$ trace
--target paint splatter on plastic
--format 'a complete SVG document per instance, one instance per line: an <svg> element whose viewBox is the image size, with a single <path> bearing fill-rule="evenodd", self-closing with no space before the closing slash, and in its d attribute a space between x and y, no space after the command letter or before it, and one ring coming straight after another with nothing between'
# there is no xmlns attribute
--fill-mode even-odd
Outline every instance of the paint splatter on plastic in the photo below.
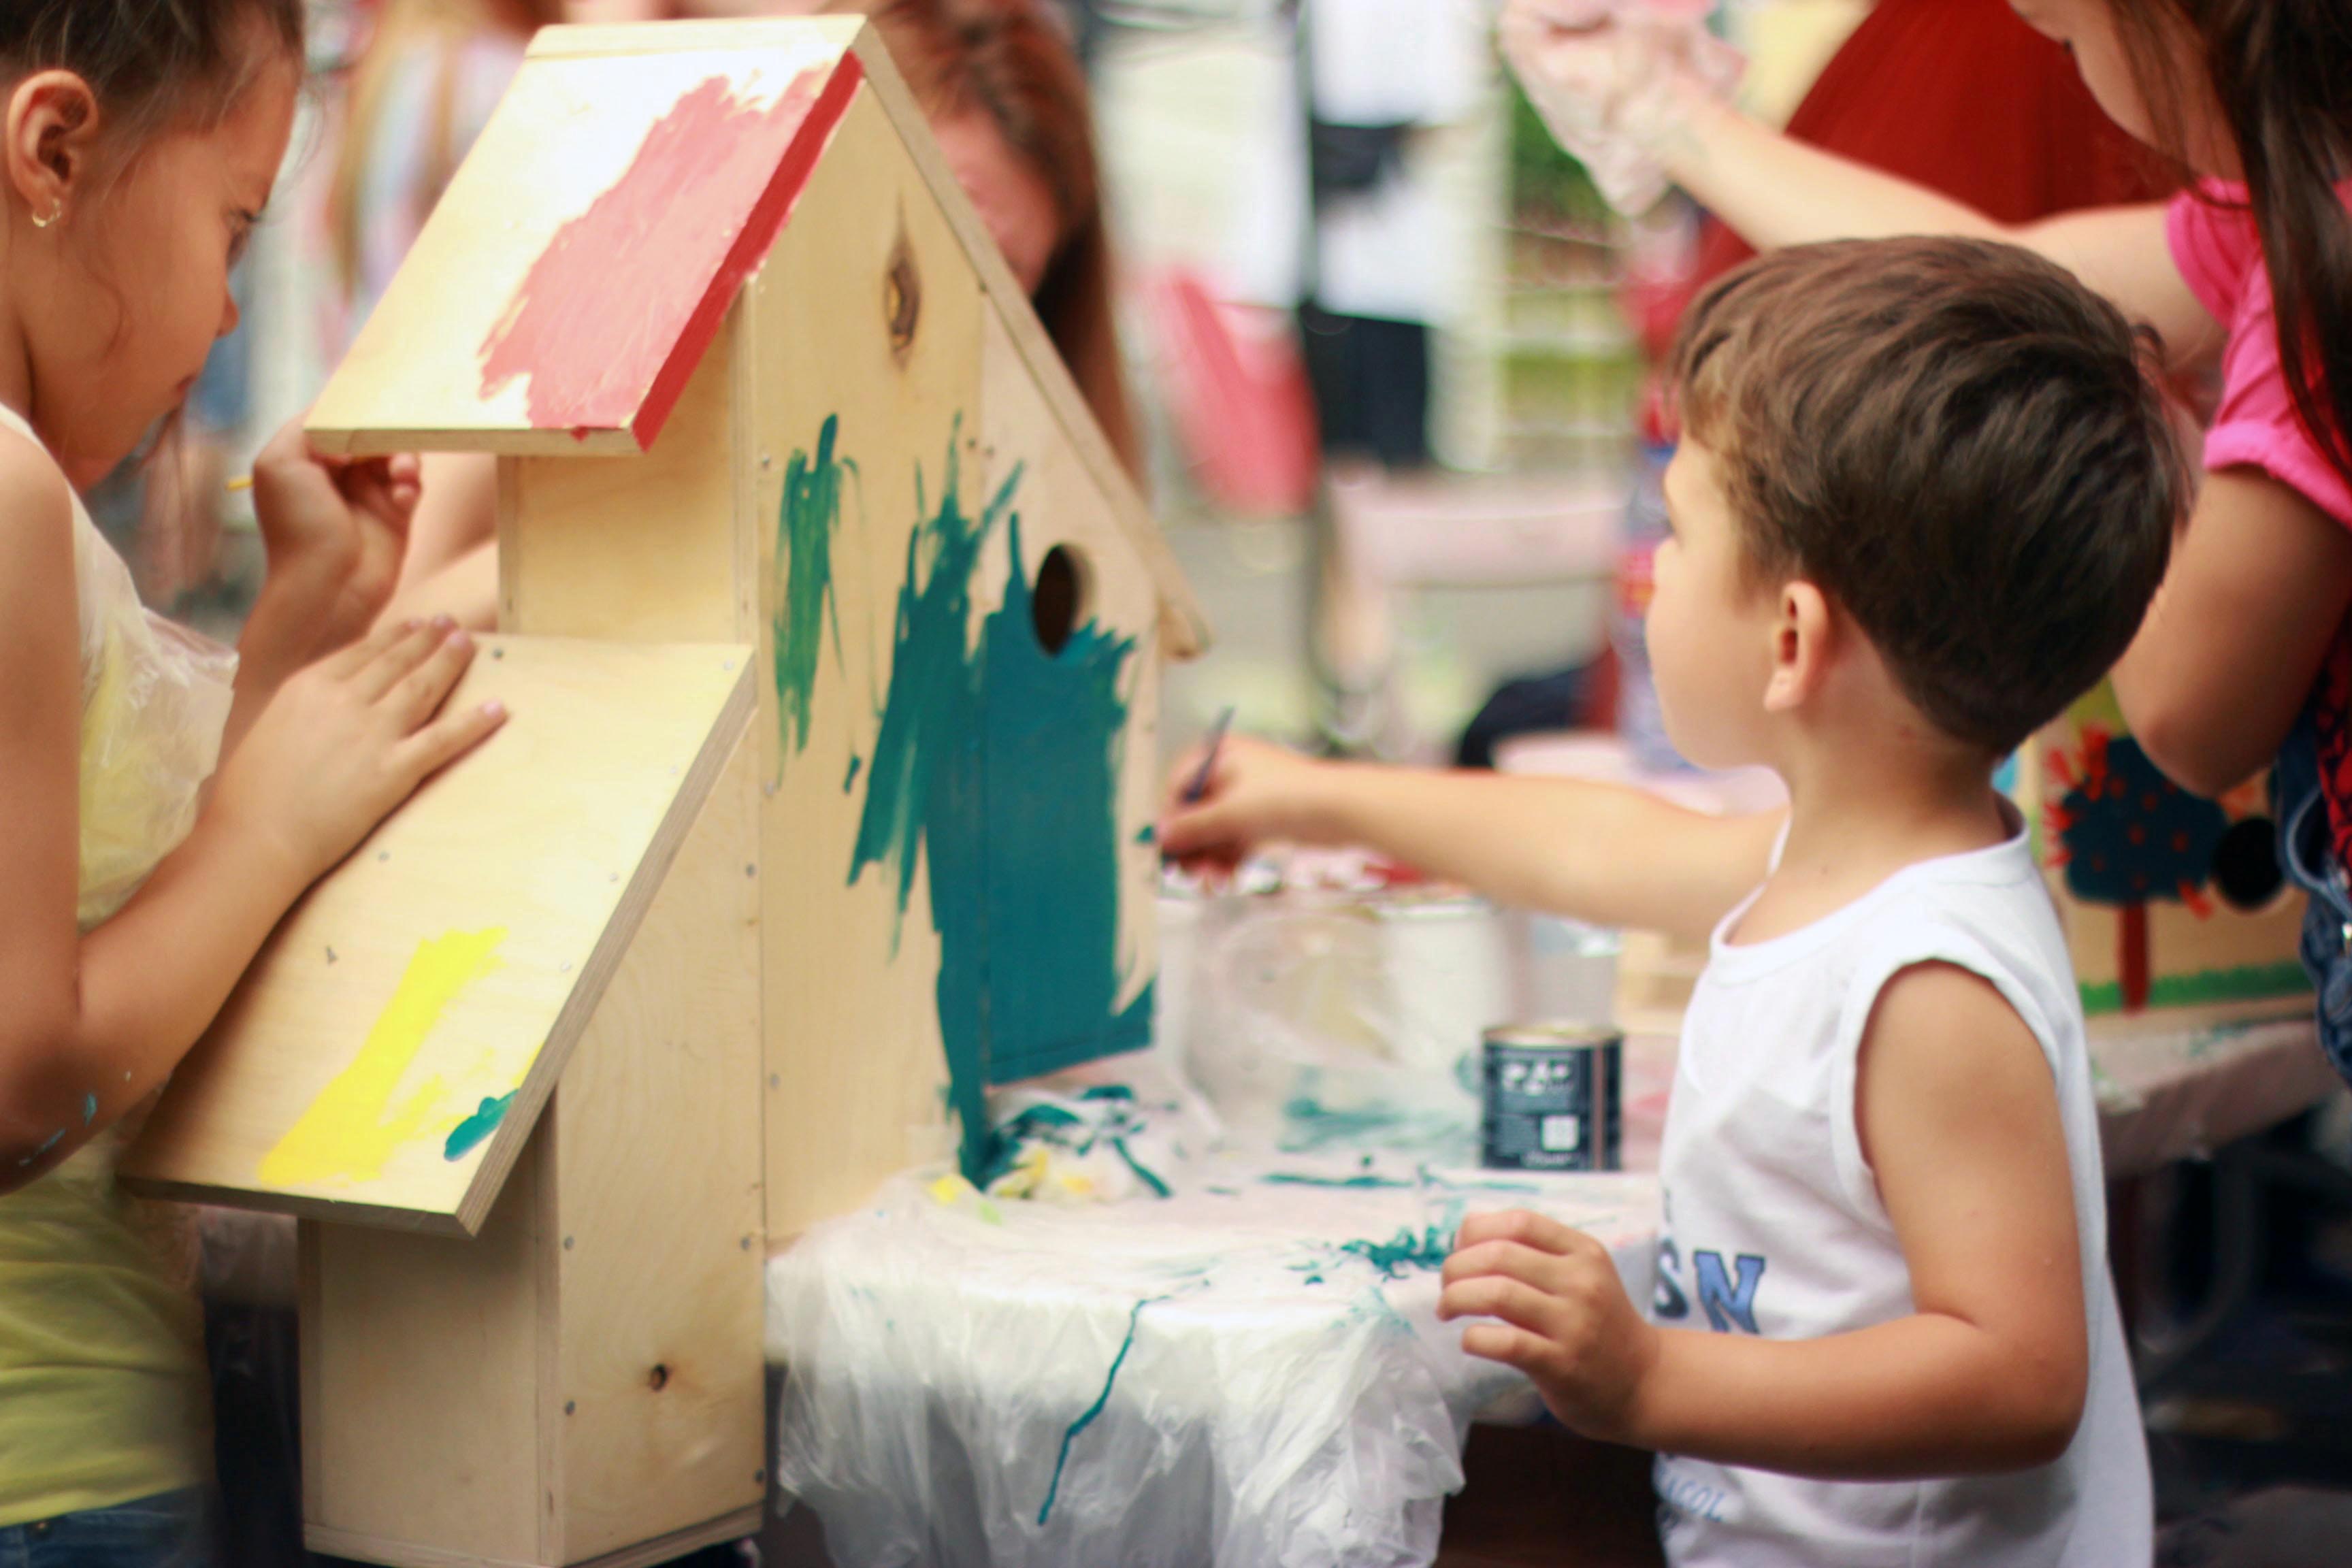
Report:
<svg viewBox="0 0 2352 1568"><path fill-rule="evenodd" d="M1170 1298L1162 1296L1140 1299L1132 1310L1126 1333L1114 1358L1101 1391L1095 1401L1066 1431L1047 1493L1038 1514L1038 1525L1046 1525L1058 1494L1058 1489L1075 1441L1105 1410L1120 1370L1135 1344L1141 1310L1147 1306Z"/></svg>
<svg viewBox="0 0 2352 1568"><path fill-rule="evenodd" d="M1406 1226L1387 1241L1361 1239L1341 1244L1339 1249L1366 1260L1387 1279L1397 1279L1412 1271L1431 1271L1442 1268L1452 1249L1452 1243L1457 1226L1429 1226L1418 1231Z"/></svg>
<svg viewBox="0 0 2352 1568"><path fill-rule="evenodd" d="M1277 1172L1267 1174L1261 1179L1264 1184L1348 1190L1401 1190L1412 1188L1415 1184L1399 1179L1372 1174L1362 1174L1348 1177L1321 1176L1304 1173Z"/></svg>

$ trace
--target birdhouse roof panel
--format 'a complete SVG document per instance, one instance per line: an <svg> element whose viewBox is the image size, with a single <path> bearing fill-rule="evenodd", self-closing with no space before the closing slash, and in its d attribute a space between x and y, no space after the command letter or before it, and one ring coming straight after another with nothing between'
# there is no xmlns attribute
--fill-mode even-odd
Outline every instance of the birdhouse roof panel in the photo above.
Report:
<svg viewBox="0 0 2352 1568"><path fill-rule="evenodd" d="M666 47L647 52L642 28L545 29L311 416L320 444L360 451L400 445L511 451L621 452L648 448L745 278L761 263L861 79L852 17L839 24L661 29Z"/></svg>

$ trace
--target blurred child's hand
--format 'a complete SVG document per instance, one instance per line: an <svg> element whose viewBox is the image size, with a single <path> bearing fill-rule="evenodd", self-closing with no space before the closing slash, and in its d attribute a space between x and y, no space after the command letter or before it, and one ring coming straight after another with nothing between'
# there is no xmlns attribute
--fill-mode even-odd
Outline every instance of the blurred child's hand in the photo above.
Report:
<svg viewBox="0 0 2352 1568"><path fill-rule="evenodd" d="M364 458L333 458L312 449L298 418L283 427L257 458L254 473L254 503L272 579L282 590L273 600L316 617L315 637L304 639L310 655L324 655L349 645L372 625L397 585L409 528L421 492L418 459L412 456Z"/></svg>
<svg viewBox="0 0 2352 1568"><path fill-rule="evenodd" d="M440 714L441 707L474 657L475 646L467 635L444 623L388 627L300 671L280 687L223 769L213 806L285 850L306 883L332 867L427 777L481 742L505 721L504 708L493 703Z"/></svg>
<svg viewBox="0 0 2352 1568"><path fill-rule="evenodd" d="M1162 855L1188 870L1226 880L1256 848L1274 839L1313 844L1328 839L1318 788L1333 767L1265 742L1229 734L1217 755L1199 801L1183 798L1199 775L1207 752L1196 747L1172 772L1158 834Z"/></svg>
<svg viewBox="0 0 2352 1568"><path fill-rule="evenodd" d="M1620 212L1635 216L1655 204L1667 188L1664 150L1682 135L1692 98L1726 99L1740 72L1738 54L1706 30L1706 0L1507 0L1497 29L1502 52L1534 108L1560 145L1582 163L1605 199Z"/></svg>
<svg viewBox="0 0 2352 1568"><path fill-rule="evenodd" d="M1525 1211L1469 1215L1444 1269L1439 1319L1495 1318L1465 1328L1461 1344L1467 1353L1516 1367L1531 1378L1553 1415L1580 1434L1612 1442L1634 1439L1643 1383L1658 1358L1658 1331L1629 1299L1608 1250L1590 1237L1547 1216Z"/></svg>

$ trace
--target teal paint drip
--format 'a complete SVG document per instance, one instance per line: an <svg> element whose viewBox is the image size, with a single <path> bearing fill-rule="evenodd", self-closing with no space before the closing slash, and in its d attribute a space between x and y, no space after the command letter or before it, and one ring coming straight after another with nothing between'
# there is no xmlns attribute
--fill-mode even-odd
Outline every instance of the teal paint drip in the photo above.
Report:
<svg viewBox="0 0 2352 1568"><path fill-rule="evenodd" d="M832 416L822 426L814 457L795 448L788 462L778 528L777 553L783 578L775 594L772 626L774 684L778 698L779 758L805 750L812 719L812 701L829 620L836 668L842 666L838 605L833 586L832 543L840 523L843 473L855 466L835 457L839 416Z"/></svg>
<svg viewBox="0 0 2352 1568"><path fill-rule="evenodd" d="M960 420L950 438L937 504L909 539L905 581L897 598L891 676L866 768L867 785L847 879L878 866L894 879L898 921L904 922L919 856L928 869L931 921L942 944L936 1002L950 1071L950 1107L961 1125L961 1169L977 1185L990 1163L985 1088L1149 1044L1153 989L1117 1008L1120 837L1117 786L1129 708L1120 683L1137 645L1088 622L1054 656L1037 641L1015 504L1024 471L1017 466L974 518L961 501ZM1008 530L1010 563L1003 603L971 637L975 580L983 544L999 525Z"/></svg>
<svg viewBox="0 0 2352 1568"><path fill-rule="evenodd" d="M1393 1178L1373 1174L1361 1174L1347 1177L1335 1177L1278 1172L1269 1173L1261 1178L1263 1184L1349 1190L1367 1190L1412 1189L1416 1184Z"/></svg>
<svg viewBox="0 0 2352 1568"><path fill-rule="evenodd" d="M1441 1270L1451 1251L1455 1226L1429 1226L1419 1233L1407 1226L1388 1241L1357 1240L1342 1244L1339 1250L1357 1256L1372 1265L1385 1279L1395 1279L1412 1270Z"/></svg>
<svg viewBox="0 0 2352 1568"><path fill-rule="evenodd" d="M445 1144L445 1159L451 1162L460 1160L488 1139L500 1125L515 1097L513 1091L503 1097L483 1099L475 1113L458 1123L448 1135Z"/></svg>
<svg viewBox="0 0 2352 1568"><path fill-rule="evenodd" d="M1046 1496L1038 1515L1038 1525L1046 1525L1057 1497L1059 1486L1075 1441L1105 1410L1121 1367L1132 1349L1137 1336L1140 1313L1146 1306L1170 1299L1164 1296L1140 1299L1132 1310L1126 1333L1113 1361L1101 1391L1095 1401L1066 1431Z"/></svg>

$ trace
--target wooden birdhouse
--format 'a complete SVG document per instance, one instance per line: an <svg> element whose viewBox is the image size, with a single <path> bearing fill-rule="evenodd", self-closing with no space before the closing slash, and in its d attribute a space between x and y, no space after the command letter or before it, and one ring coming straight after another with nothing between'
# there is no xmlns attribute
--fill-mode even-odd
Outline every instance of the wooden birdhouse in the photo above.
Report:
<svg viewBox="0 0 2352 1568"><path fill-rule="evenodd" d="M2137 1016L2195 1022L2290 1015L2311 1005L2310 987L2297 956L2304 900L2281 873L2264 777L2213 801L2189 795L2160 773L2130 733L2110 688L2102 685L2039 734L2018 758L2017 798L2035 836L2036 849L2068 935L2084 1012L2095 1027L2115 1027Z"/></svg>
<svg viewBox="0 0 2352 1568"><path fill-rule="evenodd" d="M125 1170L138 1190L300 1215L305 1516L314 1549L393 1564L651 1563L754 1527L763 1496L761 1271L766 1254L918 1159L982 1152L985 1087L1146 1044L1153 994L1158 667L1202 647L1202 623L1155 528L871 31L854 19L546 29L310 419L328 451L475 450L497 454L501 621L456 700L505 700L509 726L423 791L291 912L173 1085Z"/></svg>

